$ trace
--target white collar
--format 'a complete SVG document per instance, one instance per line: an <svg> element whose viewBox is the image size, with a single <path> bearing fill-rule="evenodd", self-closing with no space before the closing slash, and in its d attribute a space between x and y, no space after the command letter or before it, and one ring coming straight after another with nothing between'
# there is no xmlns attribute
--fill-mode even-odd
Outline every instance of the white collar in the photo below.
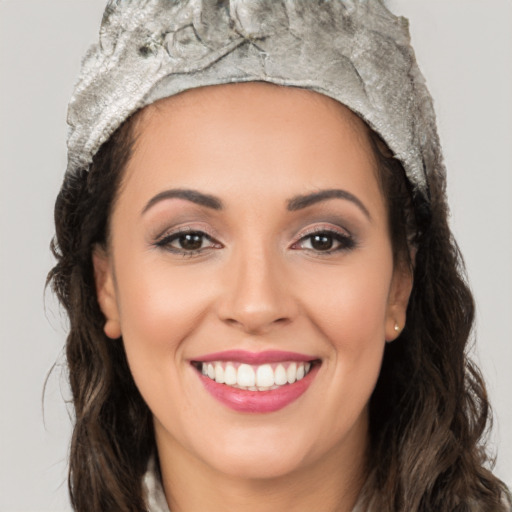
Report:
<svg viewBox="0 0 512 512"><path fill-rule="evenodd" d="M155 458L153 456L149 461L147 469L143 479L143 487L146 497L148 508L148 512L170 512L165 496L159 475L156 466ZM358 502L352 512L363 512L360 501L359 499Z"/></svg>
<svg viewBox="0 0 512 512"><path fill-rule="evenodd" d="M146 497L148 508L148 512L170 512L165 496L159 476L156 466L155 458L153 456L149 461L147 469L143 479L143 487Z"/></svg>

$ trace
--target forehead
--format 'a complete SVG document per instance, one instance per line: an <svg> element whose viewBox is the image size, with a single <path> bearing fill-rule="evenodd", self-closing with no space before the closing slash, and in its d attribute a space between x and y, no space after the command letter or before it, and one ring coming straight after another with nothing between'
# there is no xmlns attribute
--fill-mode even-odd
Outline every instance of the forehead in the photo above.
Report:
<svg viewBox="0 0 512 512"><path fill-rule="evenodd" d="M221 195L235 189L241 194L244 188L270 197L272 193L292 195L342 185L334 182L351 175L359 181L359 188L375 189L375 161L369 140L369 130L363 121L347 108L331 98L308 90L258 82L250 82L198 88L157 102L139 112L135 129L136 139L133 155L127 167L122 188L132 188L138 195L161 192L158 188L180 187L208 189L209 193Z"/></svg>
<svg viewBox="0 0 512 512"><path fill-rule="evenodd" d="M364 138L368 135L369 130L366 124L354 113L348 108L332 98L314 91L297 87L283 86L265 82L244 82L194 88L173 96L158 101L140 110L138 124L139 130L144 129L145 125L151 122L151 118L161 115L168 116L171 111L177 117L182 115L187 116L193 107L196 116L218 115L218 111L222 110L224 114L236 116L237 111L241 109L246 110L252 107L254 113L261 112L269 109L275 109L277 116L279 111L290 107L297 112L299 107L304 115L311 114L316 117L319 113L334 120L340 120L345 124L351 126L355 134Z"/></svg>

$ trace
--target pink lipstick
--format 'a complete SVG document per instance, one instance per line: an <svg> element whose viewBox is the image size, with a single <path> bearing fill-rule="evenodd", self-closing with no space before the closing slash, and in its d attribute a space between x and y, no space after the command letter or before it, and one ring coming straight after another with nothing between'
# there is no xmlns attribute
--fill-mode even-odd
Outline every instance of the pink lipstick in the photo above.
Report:
<svg viewBox="0 0 512 512"><path fill-rule="evenodd" d="M216 399L230 408L239 412L264 413L280 410L293 402L306 392L317 374L320 364L319 358L293 352L275 351L268 351L256 353L239 350L231 350L205 355L191 361L205 389Z"/></svg>
<svg viewBox="0 0 512 512"><path fill-rule="evenodd" d="M293 352L283 351L278 351L270 350L256 353L242 350L230 350L208 354L197 358L197 361L205 362L218 361L232 361L249 364L259 364L289 361L312 361L316 359L315 357Z"/></svg>

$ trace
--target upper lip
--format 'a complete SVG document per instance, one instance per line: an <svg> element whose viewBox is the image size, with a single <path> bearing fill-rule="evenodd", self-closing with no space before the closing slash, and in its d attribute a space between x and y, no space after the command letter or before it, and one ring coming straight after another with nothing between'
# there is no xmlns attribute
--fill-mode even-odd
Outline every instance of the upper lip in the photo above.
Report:
<svg viewBox="0 0 512 512"><path fill-rule="evenodd" d="M224 351L206 354L192 359L195 362L230 361L255 365L269 363L289 361L303 361L308 362L318 360L318 358L313 356L294 352L284 351L269 350L258 352L253 352L236 349Z"/></svg>

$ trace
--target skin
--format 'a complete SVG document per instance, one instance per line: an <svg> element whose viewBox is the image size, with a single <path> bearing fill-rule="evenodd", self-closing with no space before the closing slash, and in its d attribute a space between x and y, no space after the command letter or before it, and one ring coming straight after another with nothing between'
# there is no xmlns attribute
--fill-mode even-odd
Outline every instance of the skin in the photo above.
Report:
<svg viewBox="0 0 512 512"><path fill-rule="evenodd" d="M201 88L161 101L143 110L137 125L137 141L111 216L109 248L96 247L94 259L99 303L106 318L105 333L113 339L122 336L133 377L153 416L165 492L171 511L210 510L274 511L351 510L364 480L364 464L368 441L368 402L378 377L385 343L397 337L395 325L403 326L412 282L410 274L394 265L386 211L366 126L350 111L333 100L312 91L249 82ZM235 412L207 394L190 362L201 355L234 348L257 352L270 349L300 352L321 359L320 369L306 393L280 411L264 414ZM159 241L183 227L207 233L200 252L183 256L178 240L158 245ZM220 211L181 198L151 199L169 189L189 189L214 196L224 203ZM290 212L287 205L290 198L333 189L349 192L356 200L333 197ZM318 250L312 244L311 230L339 233L342 242L333 241L333 251Z"/></svg>

